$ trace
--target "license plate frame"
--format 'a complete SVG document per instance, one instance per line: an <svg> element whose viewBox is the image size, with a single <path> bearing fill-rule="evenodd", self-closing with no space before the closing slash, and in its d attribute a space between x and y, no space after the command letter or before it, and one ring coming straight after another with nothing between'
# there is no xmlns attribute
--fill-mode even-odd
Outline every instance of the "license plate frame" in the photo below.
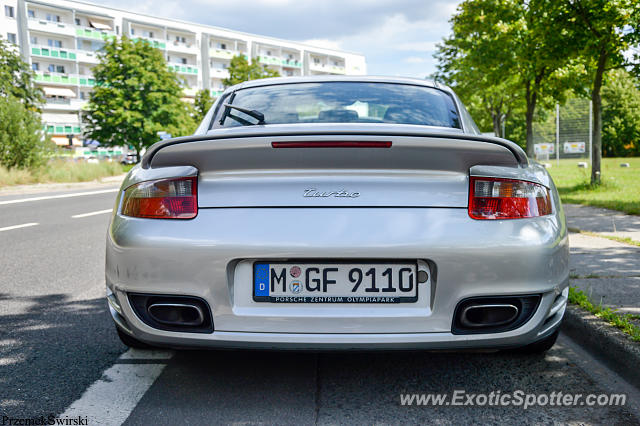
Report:
<svg viewBox="0 0 640 426"><path fill-rule="evenodd" d="M418 260L346 260L312 259L288 260L257 260L252 263L252 287L251 291L254 302L267 304L290 303L313 304L317 303L332 304L340 303L363 304L384 304L417 303L420 283L417 275L421 270ZM325 291L314 295L308 294L307 287L306 273L309 268L314 268L324 273L324 269L337 267L338 271L328 271L341 275L348 269L347 275L355 268L359 268L361 272L354 272L352 276L356 281L352 281L344 276L340 276L344 295L333 294L328 296ZM276 285L282 286L282 267L284 270L286 291L272 292L271 277L273 266L280 268L280 275ZM373 274L378 278L391 269L384 280L378 282L372 286L378 288L377 292L372 291L365 295L362 289L371 288L371 274L365 277L365 271L369 272L371 268L375 269ZM412 280L412 292L399 291L400 282L407 280L403 283L404 289L408 284L409 276L405 268L411 268ZM362 281L356 294L346 294L355 284L361 273ZM298 286L302 288L297 296L293 292L293 281L299 281ZM298 276L293 277L292 266L297 266L300 270ZM320 282L325 287L322 274L318 271ZM390 275L397 278L394 286ZM389 287L396 288L395 292L390 292ZM268 276L264 276L265 269ZM266 285L266 295L264 285ZM383 292L383 288L388 290Z"/></svg>

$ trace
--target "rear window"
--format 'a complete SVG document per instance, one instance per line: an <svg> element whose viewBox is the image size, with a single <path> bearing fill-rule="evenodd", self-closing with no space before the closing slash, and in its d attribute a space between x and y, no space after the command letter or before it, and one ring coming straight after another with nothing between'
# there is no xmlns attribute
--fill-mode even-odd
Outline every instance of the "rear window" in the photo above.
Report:
<svg viewBox="0 0 640 426"><path fill-rule="evenodd" d="M223 103L261 112L264 116L264 124L323 123L389 123L461 128L458 112L451 96L443 91L429 87L388 83L340 82L321 82L317 83L298 83L256 87L239 90L224 99ZM231 109L221 106L213 123L213 128L258 124L258 119L237 109Z"/></svg>

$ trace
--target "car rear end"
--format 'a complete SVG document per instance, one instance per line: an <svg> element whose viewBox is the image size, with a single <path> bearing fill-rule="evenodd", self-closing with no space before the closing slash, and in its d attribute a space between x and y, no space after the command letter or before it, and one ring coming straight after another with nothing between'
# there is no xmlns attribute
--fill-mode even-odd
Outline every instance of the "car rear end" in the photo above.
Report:
<svg viewBox="0 0 640 426"><path fill-rule="evenodd" d="M565 219L554 185L543 167L528 163L521 150L508 141L482 137L459 130L385 124L342 123L309 125L289 124L222 129L156 146L129 174L118 197L107 238L106 279L111 312L119 328L138 340L162 346L342 349L367 348L405 349L500 348L526 345L552 335L560 323L567 300L568 250Z"/></svg>

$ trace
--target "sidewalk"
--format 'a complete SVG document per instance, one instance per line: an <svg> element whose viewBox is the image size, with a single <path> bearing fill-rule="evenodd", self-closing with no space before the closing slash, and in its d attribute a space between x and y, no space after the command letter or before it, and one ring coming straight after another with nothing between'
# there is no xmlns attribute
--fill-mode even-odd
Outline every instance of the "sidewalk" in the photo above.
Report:
<svg viewBox="0 0 640 426"><path fill-rule="evenodd" d="M592 232L610 236L614 236L624 238L630 238L637 242L640 242L640 216L628 215L621 212L602 208L571 204L563 204L567 218L569 228Z"/></svg>
<svg viewBox="0 0 640 426"><path fill-rule="evenodd" d="M106 177L97 180L85 182L55 183L46 183L23 185L15 185L0 187L0 197L4 196L26 194L34 194L44 192L53 192L73 190L80 190L89 188L104 187L119 186L122 182L126 174L121 175Z"/></svg>
<svg viewBox="0 0 640 426"><path fill-rule="evenodd" d="M629 237L636 241L640 240L640 217L600 208L564 204L569 229L574 231L569 234L570 246L570 285L583 291L594 305L600 305L614 309L619 313L636 315L630 321L640 327L640 247L604 238L605 234L620 237ZM568 305L561 330L630 383L640 389L640 344L621 331L587 311L574 305ZM598 233L604 237L592 236ZM580 232L589 232L589 235Z"/></svg>
<svg viewBox="0 0 640 426"><path fill-rule="evenodd" d="M571 285L580 289L591 298L592 303L616 309L621 313L640 315L640 247L580 233L572 232L569 237L571 250L570 265ZM640 241L640 216L633 216L605 209L564 204L569 228L601 234L622 237L630 237L636 241ZM640 318L636 323L640 326Z"/></svg>

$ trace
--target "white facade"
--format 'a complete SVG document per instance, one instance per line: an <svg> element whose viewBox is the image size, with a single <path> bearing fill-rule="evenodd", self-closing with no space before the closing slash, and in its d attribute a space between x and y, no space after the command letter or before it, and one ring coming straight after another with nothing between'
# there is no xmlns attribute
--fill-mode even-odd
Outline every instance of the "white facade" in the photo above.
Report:
<svg viewBox="0 0 640 426"><path fill-rule="evenodd" d="M58 144L68 144L67 135L78 135L73 144L80 144L81 123L78 115L86 102L95 83L91 69L97 62L96 52L104 45L105 39L125 35L134 39L145 39L163 51L169 67L175 70L185 86L185 97L192 98L199 89L208 89L215 98L223 89L223 79L229 76L227 69L232 57L239 54L246 56L250 61L254 59L285 76L325 74L366 74L365 56L348 52L319 48L295 42L250 34L209 26L139 14L77 1L59 0L0 0L2 6L0 22L0 36L18 44L23 57L36 73L36 83L45 90L46 100L43 110L43 117L48 131Z"/></svg>

